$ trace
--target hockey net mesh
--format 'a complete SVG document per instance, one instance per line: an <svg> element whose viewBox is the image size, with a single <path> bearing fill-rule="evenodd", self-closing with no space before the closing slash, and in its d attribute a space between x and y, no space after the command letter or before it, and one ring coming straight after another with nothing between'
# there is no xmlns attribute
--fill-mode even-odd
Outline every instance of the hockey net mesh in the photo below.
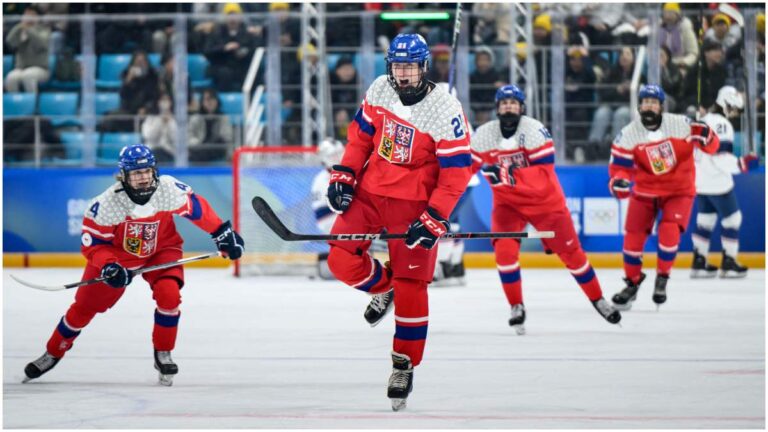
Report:
<svg viewBox="0 0 768 432"><path fill-rule="evenodd" d="M298 233L318 233L313 209L311 188L314 178L323 168L314 148L242 148L235 152L233 159L234 216L236 228L245 241L245 253L235 266L235 274L241 276L315 274L318 253L328 251L328 245L322 242L287 242L280 239L259 217L252 208L251 201L256 195L264 198L282 222L292 231Z"/></svg>

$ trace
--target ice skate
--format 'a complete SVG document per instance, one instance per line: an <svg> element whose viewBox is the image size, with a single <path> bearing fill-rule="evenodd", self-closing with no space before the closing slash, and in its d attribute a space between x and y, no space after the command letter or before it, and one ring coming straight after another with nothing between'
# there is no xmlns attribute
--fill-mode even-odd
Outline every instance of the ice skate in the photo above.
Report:
<svg viewBox="0 0 768 432"><path fill-rule="evenodd" d="M525 308L523 304L522 304L512 305L511 308L511 317L509 320L509 325L515 330L518 335L525 335L525 329L524 324L526 316Z"/></svg>
<svg viewBox="0 0 768 432"><path fill-rule="evenodd" d="M431 286L436 287L461 286L465 286L466 282L464 278L465 274L464 263L452 264L449 262L438 262L436 266L436 271Z"/></svg>
<svg viewBox="0 0 768 432"><path fill-rule="evenodd" d="M669 275L657 275L655 282L654 292L652 297L653 301L657 306L657 311L661 304L665 303L667 299L666 288L667 283L669 279Z"/></svg>
<svg viewBox="0 0 768 432"><path fill-rule="evenodd" d="M593 306L602 317L607 321L612 324L618 324L622 318L620 312L615 308L608 303L603 297L597 300L592 302Z"/></svg>
<svg viewBox="0 0 768 432"><path fill-rule="evenodd" d="M693 261L692 265L691 278L714 278L717 274L718 268L715 266L707 262L706 256L700 254L694 249Z"/></svg>
<svg viewBox="0 0 768 432"><path fill-rule="evenodd" d="M52 369L61 359L54 357L47 352L45 352L41 357L27 364L24 370L26 376L21 383L25 383L33 379L38 378Z"/></svg>
<svg viewBox="0 0 768 432"><path fill-rule="evenodd" d="M373 295L371 300L364 313L365 320L373 327L374 327L386 316L393 306L394 290L392 289L384 293Z"/></svg>
<svg viewBox="0 0 768 432"><path fill-rule="evenodd" d="M742 278L746 277L747 272L748 268L741 265L737 262L735 258L727 255L723 251L723 257L720 270L721 270L720 278Z"/></svg>
<svg viewBox="0 0 768 432"><path fill-rule="evenodd" d="M624 278L624 280L627 285L624 289L612 297L612 301L616 309L620 311L625 311L630 310L633 302L636 298L637 290L638 292L640 286L646 277L645 273L641 273L640 277L637 283L633 283L629 278Z"/></svg>
<svg viewBox="0 0 768 432"><path fill-rule="evenodd" d="M159 384L166 386L171 386L173 383L173 378L178 372L178 367L172 360L170 351L155 351L154 356L155 362L154 367L159 373Z"/></svg>
<svg viewBox="0 0 768 432"><path fill-rule="evenodd" d="M406 408L407 398L413 387L413 367L410 358L406 355L392 352L393 370L389 379L387 395L391 402L393 411L399 411Z"/></svg>

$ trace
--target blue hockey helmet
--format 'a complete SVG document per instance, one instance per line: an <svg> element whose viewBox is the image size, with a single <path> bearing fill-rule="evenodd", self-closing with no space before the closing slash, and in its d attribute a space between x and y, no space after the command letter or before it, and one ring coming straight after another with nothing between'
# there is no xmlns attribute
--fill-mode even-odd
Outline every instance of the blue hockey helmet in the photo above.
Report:
<svg viewBox="0 0 768 432"><path fill-rule="evenodd" d="M424 38L418 34L398 34L391 42L387 54L387 63L422 63L430 60L430 50Z"/></svg>
<svg viewBox="0 0 768 432"><path fill-rule="evenodd" d="M523 90L516 85L512 84L508 84L499 88L495 95L495 103L498 104L501 100L508 99L512 99L517 100L520 104L524 104L526 96Z"/></svg>
<svg viewBox="0 0 768 432"><path fill-rule="evenodd" d="M118 166L120 169L120 180L126 192L133 202L142 205L147 203L158 186L158 177L156 165L156 160L151 150L146 146L142 144L137 144L124 147L119 154ZM152 180L150 184L145 187L133 187L129 181L129 171L152 168Z"/></svg>
<svg viewBox="0 0 768 432"><path fill-rule="evenodd" d="M126 172L139 169L150 168L154 168L156 165L156 160L151 150L146 146L142 144L137 144L135 145L127 146L122 149L119 155L118 165L121 171Z"/></svg>
<svg viewBox="0 0 768 432"><path fill-rule="evenodd" d="M639 102L646 98L650 98L657 99L662 105L665 101L665 93L661 86L653 84L648 84L646 85L642 85L639 90L638 99Z"/></svg>

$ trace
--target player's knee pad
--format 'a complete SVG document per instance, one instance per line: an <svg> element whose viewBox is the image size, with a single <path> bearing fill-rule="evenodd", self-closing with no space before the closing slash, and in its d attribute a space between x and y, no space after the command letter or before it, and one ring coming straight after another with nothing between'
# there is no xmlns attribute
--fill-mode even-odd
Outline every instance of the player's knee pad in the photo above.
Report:
<svg viewBox="0 0 768 432"><path fill-rule="evenodd" d="M569 250L558 253L559 258L568 269L571 270L579 269L588 263L587 256L581 248L578 248L574 250Z"/></svg>
<svg viewBox="0 0 768 432"><path fill-rule="evenodd" d="M178 280L174 278L160 278L152 285L153 295L156 302L158 309L169 312L177 310L181 302L180 285Z"/></svg>
<svg viewBox="0 0 768 432"><path fill-rule="evenodd" d="M721 224L722 228L727 229L739 229L742 222L742 214L740 210L739 210L726 217L721 220Z"/></svg>
<svg viewBox="0 0 768 432"><path fill-rule="evenodd" d="M327 264L330 271L340 280L344 280L343 276L347 273L351 263L357 261L357 256L351 252L340 247L332 245L327 257Z"/></svg>
<svg viewBox="0 0 768 432"><path fill-rule="evenodd" d="M95 315L100 312L77 302L76 301L68 310L65 315L66 323L72 328L82 328L88 325Z"/></svg>
<svg viewBox="0 0 768 432"><path fill-rule="evenodd" d="M696 219L696 223L697 227L701 228L707 231L711 231L714 229L717 219L717 213L698 213Z"/></svg>
<svg viewBox="0 0 768 432"><path fill-rule="evenodd" d="M396 315L403 317L408 317L425 316L428 309L427 282L422 280L406 278L394 278L393 283L395 294L395 299Z"/></svg>

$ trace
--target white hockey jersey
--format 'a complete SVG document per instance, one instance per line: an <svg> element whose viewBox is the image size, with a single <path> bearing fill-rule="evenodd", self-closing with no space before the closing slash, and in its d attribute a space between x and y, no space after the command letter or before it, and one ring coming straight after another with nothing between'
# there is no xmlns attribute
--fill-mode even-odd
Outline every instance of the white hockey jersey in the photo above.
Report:
<svg viewBox="0 0 768 432"><path fill-rule="evenodd" d="M326 234L329 233L336 219L336 214L330 210L327 204L327 194L330 177L330 173L324 168L322 171L318 172L313 181L311 190L312 196L312 207L316 220L316 224L319 231Z"/></svg>
<svg viewBox="0 0 768 432"><path fill-rule="evenodd" d="M720 139L720 147L718 153L711 155L705 153L697 148L695 152L696 176L696 188L697 194L708 195L722 195L732 190L734 186L733 175L741 173L737 157L733 153L734 130L732 125L728 119L720 114L714 113L708 113L701 120L713 129Z"/></svg>

